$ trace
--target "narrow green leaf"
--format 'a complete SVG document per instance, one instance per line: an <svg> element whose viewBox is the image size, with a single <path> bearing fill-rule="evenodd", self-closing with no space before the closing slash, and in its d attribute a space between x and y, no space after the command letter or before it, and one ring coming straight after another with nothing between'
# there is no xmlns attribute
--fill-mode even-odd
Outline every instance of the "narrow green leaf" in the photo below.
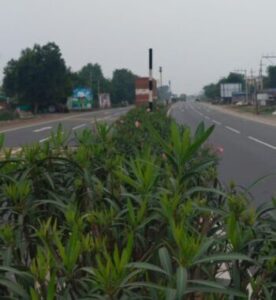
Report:
<svg viewBox="0 0 276 300"><path fill-rule="evenodd" d="M187 285L187 279L188 275L187 274L187 270L181 266L179 267L178 268L176 274L177 293L176 296L178 300L184 299L183 298L183 296L185 292Z"/></svg>
<svg viewBox="0 0 276 300"><path fill-rule="evenodd" d="M168 274L172 275L172 263L169 252L166 247L163 247L159 249L159 257L161 264L163 268Z"/></svg>

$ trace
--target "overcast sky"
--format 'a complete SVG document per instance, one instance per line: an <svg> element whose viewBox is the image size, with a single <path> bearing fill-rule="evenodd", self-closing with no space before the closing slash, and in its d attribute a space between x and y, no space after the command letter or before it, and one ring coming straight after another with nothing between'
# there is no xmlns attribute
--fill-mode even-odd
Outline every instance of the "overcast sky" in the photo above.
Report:
<svg viewBox="0 0 276 300"><path fill-rule="evenodd" d="M221 77L236 69L252 69L257 70L262 54L276 54L276 40L275 36L276 20L275 14L276 8L276 0L0 0L0 80L2 76L3 68L10 59L18 57L21 50L27 47L31 47L36 43L42 44L51 41L56 42L60 47L67 64L74 70L78 70L88 62L99 63L102 67L105 76L111 77L114 68L128 68L138 75L148 75L147 51L150 46L154 49L154 58L155 76L158 77L158 67L162 64L164 71L164 81L171 79L173 90L178 93L198 93L204 85L217 80Z"/></svg>

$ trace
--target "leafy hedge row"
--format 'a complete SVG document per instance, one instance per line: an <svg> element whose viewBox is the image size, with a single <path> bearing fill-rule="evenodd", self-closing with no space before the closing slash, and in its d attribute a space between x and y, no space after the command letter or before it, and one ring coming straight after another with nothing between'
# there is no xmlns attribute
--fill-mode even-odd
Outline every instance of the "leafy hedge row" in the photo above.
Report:
<svg viewBox="0 0 276 300"><path fill-rule="evenodd" d="M193 137L189 128L180 127L166 116L164 109L149 114L141 108L133 110L111 127L98 123L95 130L85 130L76 136L77 147L68 147L68 138L60 127L48 142L25 147L14 156L7 150L3 150L4 156L0 161L0 199L1 203L0 252L0 299L7 299L230 299L246 299L250 292L252 299L276 299L276 222L275 203L266 203L256 209L251 208L245 193L239 192L232 185L227 191L221 188L217 179L217 158L213 150L203 146L213 129L200 124ZM0 149L3 142L3 136L0 140Z"/></svg>

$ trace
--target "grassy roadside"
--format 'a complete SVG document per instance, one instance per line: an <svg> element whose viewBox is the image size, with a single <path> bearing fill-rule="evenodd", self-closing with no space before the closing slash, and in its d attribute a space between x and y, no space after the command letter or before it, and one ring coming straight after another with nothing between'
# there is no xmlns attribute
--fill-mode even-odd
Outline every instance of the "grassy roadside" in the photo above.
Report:
<svg viewBox="0 0 276 300"><path fill-rule="evenodd" d="M150 114L143 108L132 110L111 126L98 122L94 130L86 129L76 135L77 147L68 147L68 137L60 127L47 142L26 147L14 155L4 150L4 157L0 161L0 212L1 216L0 237L0 299L119 299L224 299L246 299L248 285L252 286L254 300L275 298L276 262L276 250L275 203L268 203L256 209L250 208L247 192L237 190L233 184L226 190L219 185L216 169L218 162L215 151L204 146L213 129L200 124L194 136L188 127L180 126L166 116L166 110L161 107ZM0 149L5 147L3 135L0 139Z"/></svg>

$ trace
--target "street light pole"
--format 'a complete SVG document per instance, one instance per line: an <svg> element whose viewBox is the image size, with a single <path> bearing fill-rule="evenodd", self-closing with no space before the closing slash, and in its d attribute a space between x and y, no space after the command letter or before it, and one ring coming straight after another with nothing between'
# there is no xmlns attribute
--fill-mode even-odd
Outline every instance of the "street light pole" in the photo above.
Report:
<svg viewBox="0 0 276 300"><path fill-rule="evenodd" d="M151 47L149 50L149 110L152 111L153 111L153 51Z"/></svg>
<svg viewBox="0 0 276 300"><path fill-rule="evenodd" d="M159 69L160 75L160 87L164 86L163 85L163 69L161 65Z"/></svg>

